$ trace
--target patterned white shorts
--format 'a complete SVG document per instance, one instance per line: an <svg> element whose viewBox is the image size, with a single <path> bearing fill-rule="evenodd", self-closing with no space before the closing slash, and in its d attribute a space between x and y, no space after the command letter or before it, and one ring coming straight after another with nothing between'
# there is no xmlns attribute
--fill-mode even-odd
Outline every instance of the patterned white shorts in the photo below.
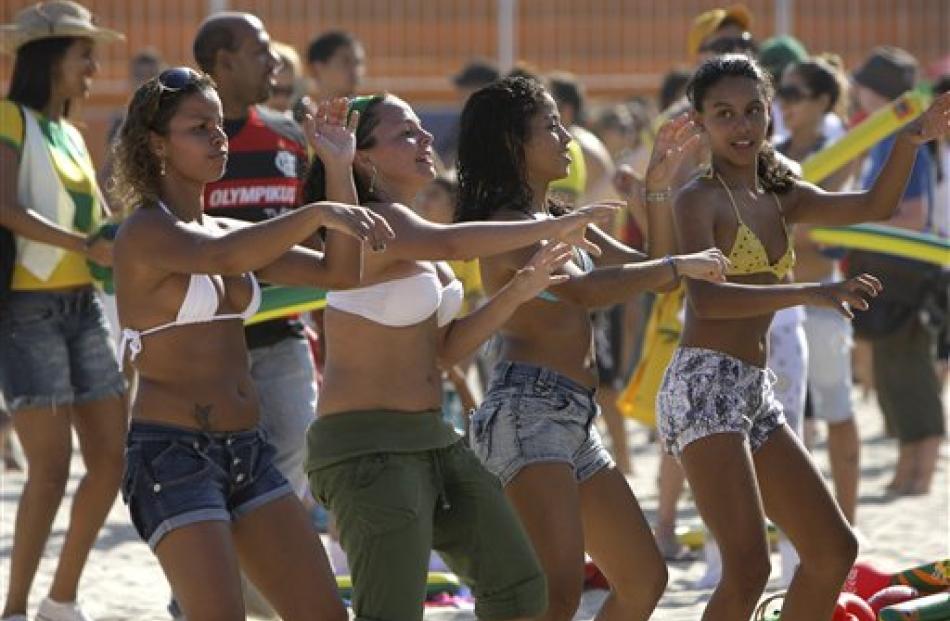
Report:
<svg viewBox="0 0 950 621"><path fill-rule="evenodd" d="M675 353L666 373L657 398L658 430L667 452L679 458L687 444L711 435L721 433L740 433L747 437L752 451L758 450L774 430L786 423L781 405L773 395L774 375L769 370L760 368L721 352L697 347L679 347Z"/></svg>

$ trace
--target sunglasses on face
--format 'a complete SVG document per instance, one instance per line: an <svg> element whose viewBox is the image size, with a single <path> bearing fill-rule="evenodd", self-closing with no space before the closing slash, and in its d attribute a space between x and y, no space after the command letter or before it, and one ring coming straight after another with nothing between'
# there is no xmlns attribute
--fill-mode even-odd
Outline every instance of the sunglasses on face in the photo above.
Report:
<svg viewBox="0 0 950 621"><path fill-rule="evenodd" d="M756 43L750 34L746 32L739 36L733 37L727 37L716 39L705 44L700 49L700 51L721 55L731 53L735 53L750 52L757 53L758 47Z"/></svg>
<svg viewBox="0 0 950 621"><path fill-rule="evenodd" d="M776 95L779 99L788 103L796 103L807 99L811 99L812 95L799 87L794 85L782 85L776 90Z"/></svg>

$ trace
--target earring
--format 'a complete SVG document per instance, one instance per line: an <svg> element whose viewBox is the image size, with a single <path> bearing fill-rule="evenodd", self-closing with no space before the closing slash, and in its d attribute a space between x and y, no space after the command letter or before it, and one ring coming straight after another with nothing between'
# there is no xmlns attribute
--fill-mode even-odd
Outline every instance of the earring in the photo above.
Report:
<svg viewBox="0 0 950 621"><path fill-rule="evenodd" d="M162 177L166 176L166 162L164 156L160 156L160 161L159 172Z"/></svg>
<svg viewBox="0 0 950 621"><path fill-rule="evenodd" d="M368 191L369 194L373 194L375 190L375 184L377 176L377 168L373 164L372 174Z"/></svg>

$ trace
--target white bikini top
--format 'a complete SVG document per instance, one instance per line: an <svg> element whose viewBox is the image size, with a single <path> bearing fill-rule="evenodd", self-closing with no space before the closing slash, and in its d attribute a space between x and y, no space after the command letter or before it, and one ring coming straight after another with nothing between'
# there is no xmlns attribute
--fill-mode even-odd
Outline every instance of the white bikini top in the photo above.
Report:
<svg viewBox="0 0 950 621"><path fill-rule="evenodd" d="M326 296L327 306L352 314L389 327L404 327L421 323L436 313L438 326L443 327L453 320L462 308L465 290L457 278L443 287L436 272L427 270L413 275L354 289L328 292Z"/></svg>
<svg viewBox="0 0 950 621"><path fill-rule="evenodd" d="M188 288L174 321L139 331L129 328L123 328L120 348L120 357L124 357L126 345L131 353L130 359L134 360L142 349L141 338L172 327L216 321L241 319L243 322L253 316L260 307L261 297L261 288L253 272L248 273L252 287L252 298L245 309L238 313L216 314L223 298L219 293L219 289L214 280L215 276L204 274L191 274ZM170 216L175 217L163 204L158 203Z"/></svg>

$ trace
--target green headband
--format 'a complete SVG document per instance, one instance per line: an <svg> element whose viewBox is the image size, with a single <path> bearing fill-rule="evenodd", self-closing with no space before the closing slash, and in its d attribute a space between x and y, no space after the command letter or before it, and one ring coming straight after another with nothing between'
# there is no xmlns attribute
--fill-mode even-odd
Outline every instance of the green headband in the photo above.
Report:
<svg viewBox="0 0 950 621"><path fill-rule="evenodd" d="M351 99L349 103L347 115L347 121L349 122L350 117L354 111L358 112L362 117L365 113L367 108L373 103L382 99L385 95L378 93L373 95L358 96Z"/></svg>

